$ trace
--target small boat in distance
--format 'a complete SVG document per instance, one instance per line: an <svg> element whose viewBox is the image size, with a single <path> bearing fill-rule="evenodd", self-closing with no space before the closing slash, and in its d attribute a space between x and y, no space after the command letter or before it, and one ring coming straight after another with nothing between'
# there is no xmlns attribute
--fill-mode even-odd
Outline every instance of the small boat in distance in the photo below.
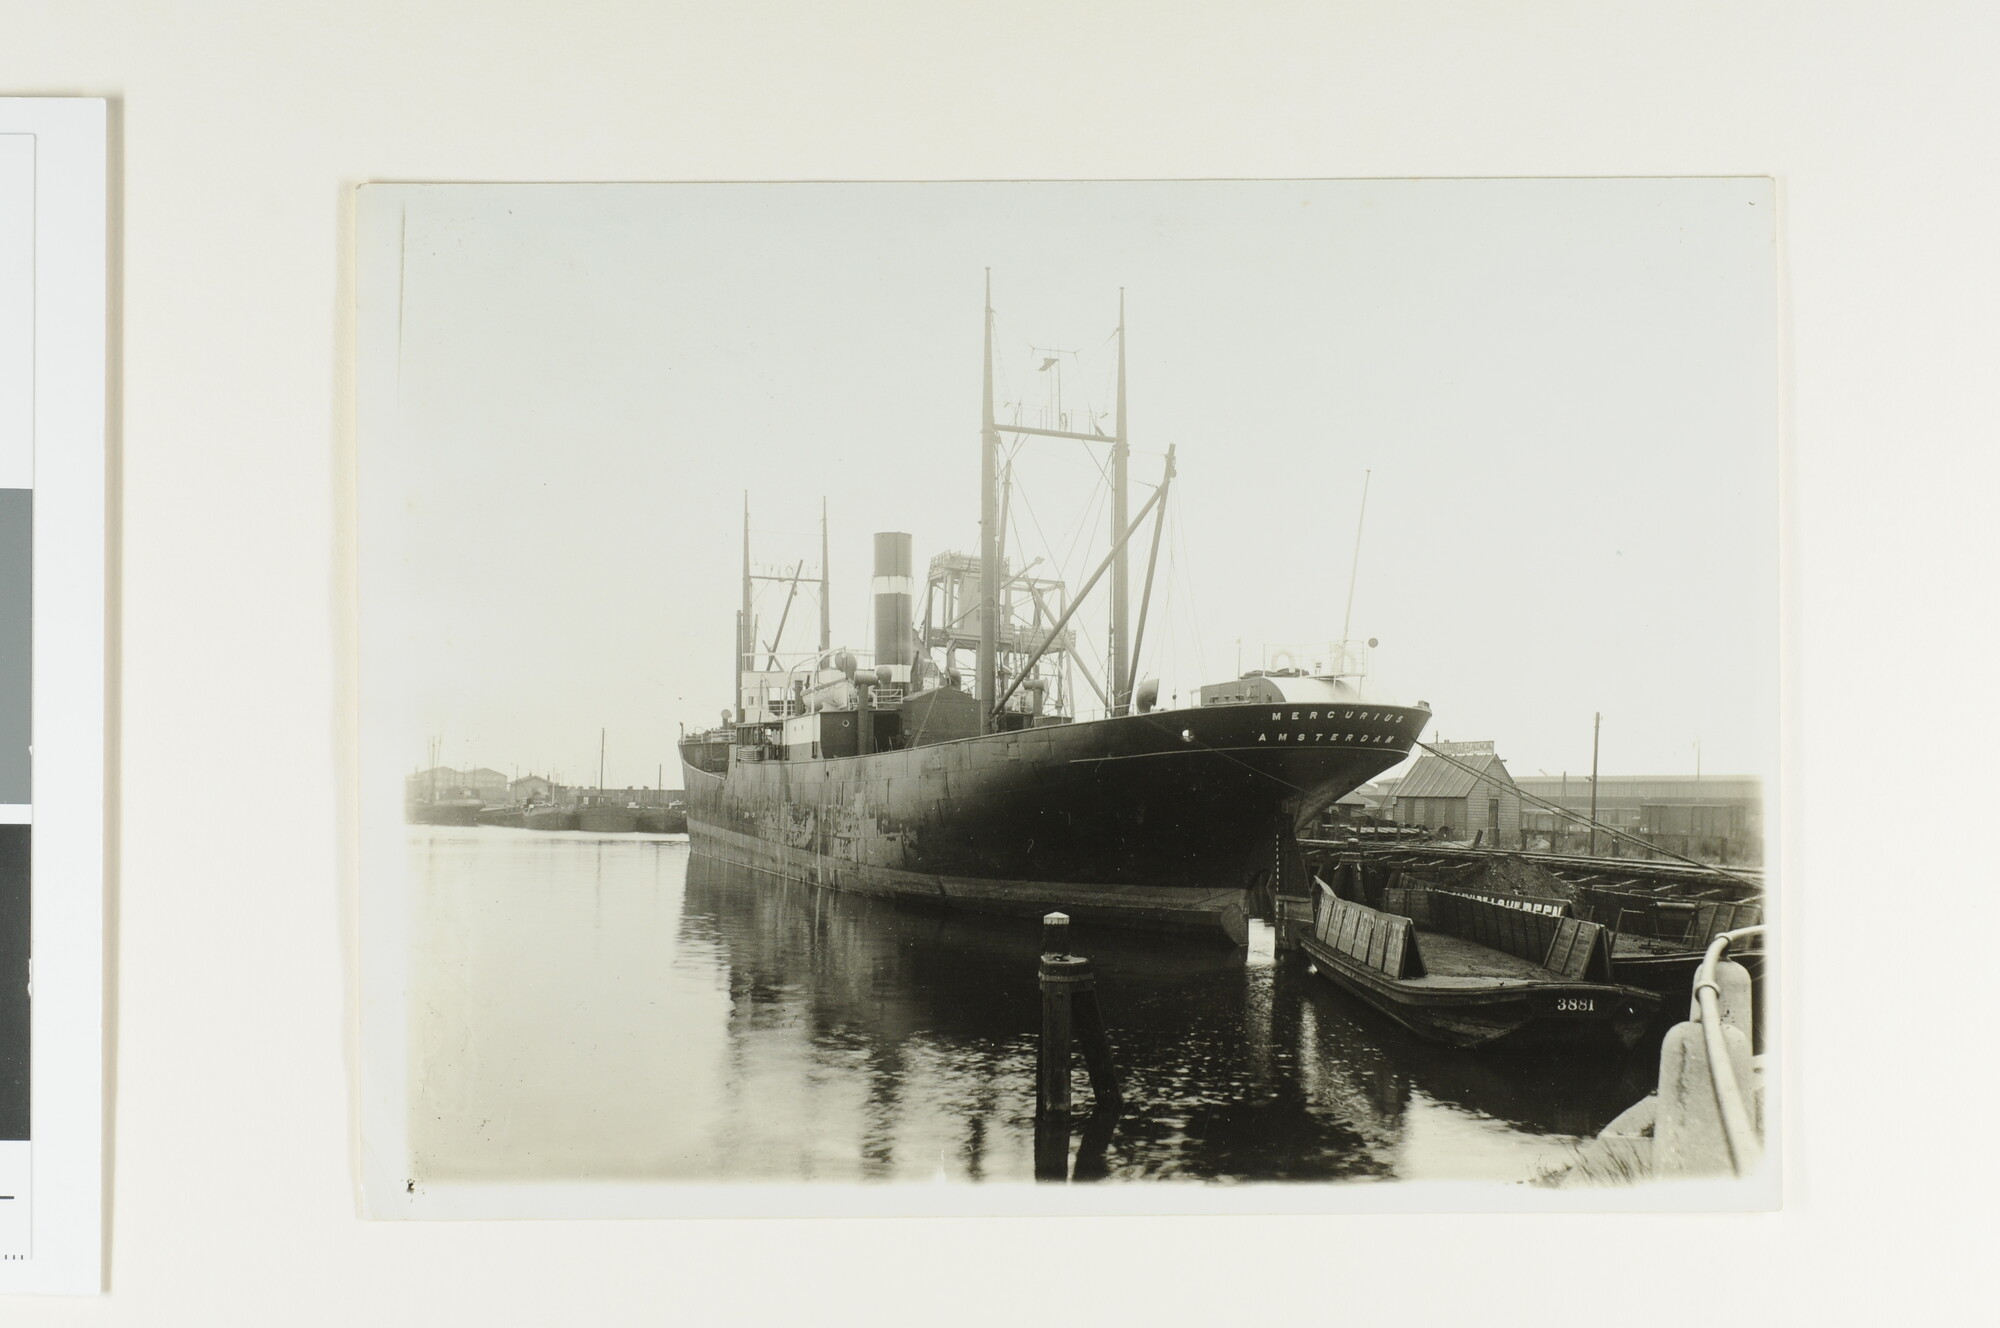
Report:
<svg viewBox="0 0 2000 1328"><path fill-rule="evenodd" d="M1422 1037L1456 1047L1622 1051L1630 1048L1644 1033L1663 1000L1659 994L1614 981L1607 930L1599 924L1570 916L1566 909L1432 890L1388 889L1382 910L1339 897L1317 879L1312 927L1299 941L1322 975Z"/></svg>
<svg viewBox="0 0 2000 1328"><path fill-rule="evenodd" d="M525 828L538 831L572 831L578 829L579 817L576 808L546 804L527 807L523 814Z"/></svg>
<svg viewBox="0 0 2000 1328"><path fill-rule="evenodd" d="M597 833L632 833L640 828L641 807L610 797L587 795L576 809L577 829Z"/></svg>
<svg viewBox="0 0 2000 1328"><path fill-rule="evenodd" d="M639 811L638 828L641 832L659 834L686 834L688 826L686 807L684 802L674 801L663 806L651 805L643 806Z"/></svg>
<svg viewBox="0 0 2000 1328"><path fill-rule="evenodd" d="M465 798L452 797L429 801L414 802L406 805L406 822L411 824L467 827L477 825L484 805L477 797Z"/></svg>

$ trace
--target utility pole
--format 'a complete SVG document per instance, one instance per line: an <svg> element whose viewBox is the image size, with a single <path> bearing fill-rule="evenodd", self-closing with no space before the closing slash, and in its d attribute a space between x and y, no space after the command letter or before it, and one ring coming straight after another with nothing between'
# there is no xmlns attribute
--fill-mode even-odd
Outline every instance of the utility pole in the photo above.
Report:
<svg viewBox="0 0 2000 1328"><path fill-rule="evenodd" d="M1599 731L1601 723L1601 713L1594 713L1593 722L1593 745L1590 804L1590 855L1595 856L1598 850L1598 777Z"/></svg>

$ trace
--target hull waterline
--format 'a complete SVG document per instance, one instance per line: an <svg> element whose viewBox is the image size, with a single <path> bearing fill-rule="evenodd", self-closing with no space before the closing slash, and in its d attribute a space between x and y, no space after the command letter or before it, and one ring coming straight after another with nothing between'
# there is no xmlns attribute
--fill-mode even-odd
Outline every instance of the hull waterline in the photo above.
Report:
<svg viewBox="0 0 2000 1328"><path fill-rule="evenodd" d="M1328 708L1221 705L1046 726L837 759L761 760L737 747L719 764L713 742L683 744L691 842L696 853L820 886L979 911L1033 916L1058 908L1080 922L1202 933L1242 944L1253 891L1269 888L1294 850L1293 837L1342 795L1404 758L1428 711L1354 704Z"/></svg>

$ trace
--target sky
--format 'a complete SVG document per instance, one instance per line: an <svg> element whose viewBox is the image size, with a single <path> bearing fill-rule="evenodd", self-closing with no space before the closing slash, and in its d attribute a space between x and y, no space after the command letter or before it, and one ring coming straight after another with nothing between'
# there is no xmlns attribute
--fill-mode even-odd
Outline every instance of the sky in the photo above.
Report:
<svg viewBox="0 0 2000 1328"><path fill-rule="evenodd" d="M1135 513L1174 447L1177 475L1140 670L1180 700L1287 645L1315 657L1342 634L1374 639L1368 695L1433 707L1427 739L1492 740L1515 774L1588 771L1593 715L1601 713L1605 774L1770 773L1777 709L1777 355L1772 186L1761 178L1453 181L745 185L371 185L361 190L356 261L364 759L415 770L440 738L445 763L595 782L602 730L607 783L678 786L675 735L717 721L728 693L746 491L757 570L818 573L820 504L828 511L833 639L867 648L872 533L909 531L920 570L935 552L977 549L982 284L991 270L1001 415L1033 422L1060 399L1074 429L1110 428L1120 290L1125 298ZM1021 449L1009 551L1081 586L1108 546L1100 446L1042 439ZM1103 676L1103 587L1078 618L1092 670ZM802 594L788 619L786 646L815 645L818 604ZM782 587L757 602L764 637L784 610ZM1134 616L1145 556L1135 545Z"/></svg>

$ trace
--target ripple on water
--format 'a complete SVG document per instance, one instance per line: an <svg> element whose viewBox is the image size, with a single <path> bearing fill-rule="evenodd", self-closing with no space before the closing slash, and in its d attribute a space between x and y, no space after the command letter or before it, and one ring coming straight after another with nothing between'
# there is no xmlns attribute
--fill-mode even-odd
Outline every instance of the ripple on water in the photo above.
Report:
<svg viewBox="0 0 2000 1328"><path fill-rule="evenodd" d="M685 843L434 830L412 832L412 1148L425 1179L1028 1179L1033 1175L1038 935L1033 923L914 912L690 860ZM1642 1081L1615 1065L1590 1074L1548 1073L1420 1044L1296 964L1253 953L1111 932L1077 938L1092 957L1129 1109L1105 1139L1077 1126L1073 1164L1111 1179L1362 1180L1402 1176L1523 1179L1644 1093ZM1091 1098L1079 1063L1073 1091L1081 1107Z"/></svg>

